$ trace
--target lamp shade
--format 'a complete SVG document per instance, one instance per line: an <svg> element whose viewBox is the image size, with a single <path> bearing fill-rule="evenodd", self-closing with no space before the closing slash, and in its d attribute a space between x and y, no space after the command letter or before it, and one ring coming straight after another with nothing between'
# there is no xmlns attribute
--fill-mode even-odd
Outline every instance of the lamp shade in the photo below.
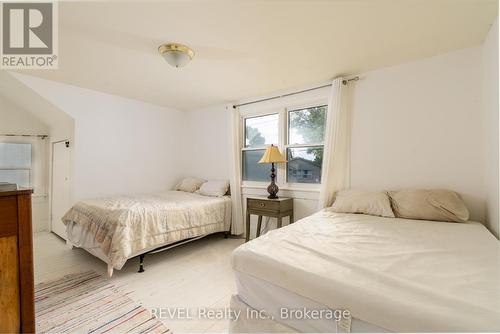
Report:
<svg viewBox="0 0 500 334"><path fill-rule="evenodd" d="M279 150L278 147L271 145L271 146L267 148L263 156L262 157L258 162L259 163L283 163L287 162L283 155L282 154Z"/></svg>

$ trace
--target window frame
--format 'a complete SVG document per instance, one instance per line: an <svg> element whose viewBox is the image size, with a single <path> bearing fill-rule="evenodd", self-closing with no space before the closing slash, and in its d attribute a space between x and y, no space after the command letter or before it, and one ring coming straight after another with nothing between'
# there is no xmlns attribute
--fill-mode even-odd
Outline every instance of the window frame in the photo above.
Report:
<svg viewBox="0 0 500 334"><path fill-rule="evenodd" d="M325 148L325 142L319 143L297 144L289 144L289 112L308 108L326 106L327 108L325 115L325 128L326 126L326 119L328 111L328 98L316 98L298 103L283 103L276 106L258 110L248 110L244 112L240 112L240 170L242 182L241 186L244 188L266 188L270 182L270 177L268 181L247 181L243 179L243 152L249 150L260 150L265 149L268 145L261 147L245 147L246 139L246 133L245 120L249 118L278 114L278 143L273 143L286 157L288 148L319 146ZM277 172L276 182L280 189L287 190L316 191L320 191L321 183L297 183L287 182L287 163L275 165Z"/></svg>
<svg viewBox="0 0 500 334"><path fill-rule="evenodd" d="M253 151L264 150L269 146L267 145L248 147L246 145L246 120L248 119L266 116L278 114L278 131L280 126L280 119L281 117L278 112L273 112L269 111L267 112L263 112L255 114L251 113L242 117L241 126L241 133L242 137L240 143L241 149L240 158L240 162L241 170L240 170L242 182L248 185L252 185L256 186L261 185L265 183L265 181L253 181L243 180L243 153L246 151ZM278 141L280 140L278 133ZM270 169L269 172L270 175Z"/></svg>
<svg viewBox="0 0 500 334"><path fill-rule="evenodd" d="M290 144L289 140L290 118L290 113L296 111L317 107L325 107L325 128L326 126L326 118L328 110L328 103L323 104L318 104L310 105L310 104L296 108L290 109L289 107L286 111L286 125L285 129L286 133L284 149L283 153L288 160L288 148L302 148L319 147L323 148L323 153L325 148L324 137L322 142L314 142L303 144ZM287 164L284 164L286 170L285 179L285 184L288 184L294 187L297 185L315 185L320 187L321 183L306 183L288 182L288 173ZM323 162L321 167L323 169Z"/></svg>
<svg viewBox="0 0 500 334"><path fill-rule="evenodd" d="M29 173L29 184L27 188L35 189L34 188L34 160L35 156L34 151L34 145L33 143L29 141L25 141L17 139L4 139L0 138L0 143L5 144L29 144L31 147L30 151L31 155L30 166L29 168L16 168L12 166L6 167L0 167L0 170L17 171L28 171ZM23 187L23 185L19 186Z"/></svg>

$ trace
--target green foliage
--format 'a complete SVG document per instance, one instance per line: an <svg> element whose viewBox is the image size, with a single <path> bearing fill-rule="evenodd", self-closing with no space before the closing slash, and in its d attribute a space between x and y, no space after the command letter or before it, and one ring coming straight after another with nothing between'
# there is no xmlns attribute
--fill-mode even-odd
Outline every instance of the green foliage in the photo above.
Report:
<svg viewBox="0 0 500 334"><path fill-rule="evenodd" d="M323 142L324 138L326 110L326 107L322 106L323 107L314 107L298 111L290 112L290 127L296 129L298 133L303 137L305 143L318 143ZM306 153L314 155L313 163L320 167L323 159L323 148L308 148Z"/></svg>
<svg viewBox="0 0 500 334"><path fill-rule="evenodd" d="M261 146L265 144L265 139L257 129L250 126L246 126L246 136L247 142L248 140L247 146Z"/></svg>
<svg viewBox="0 0 500 334"><path fill-rule="evenodd" d="M307 153L309 154L313 154L314 156L313 164L317 166L317 167L321 167L322 166L323 154L323 148L315 147L316 148L311 148L307 149Z"/></svg>
<svg viewBox="0 0 500 334"><path fill-rule="evenodd" d="M320 107L314 107L290 112L289 117L290 127L296 130L299 135L302 136L304 144L311 143L319 143L323 142L324 138L326 111L325 105ZM259 131L258 129L247 125L246 128L246 145L252 147L265 145L265 139ZM306 149L307 154L313 155L312 163L321 168L323 157L323 147L310 147ZM289 159L298 158L291 155L290 153Z"/></svg>
<svg viewBox="0 0 500 334"><path fill-rule="evenodd" d="M304 138L305 143L318 143L323 141L324 137L325 123L325 119L326 107L311 107L313 108L303 109L304 110L290 112L290 127L296 129L298 133Z"/></svg>

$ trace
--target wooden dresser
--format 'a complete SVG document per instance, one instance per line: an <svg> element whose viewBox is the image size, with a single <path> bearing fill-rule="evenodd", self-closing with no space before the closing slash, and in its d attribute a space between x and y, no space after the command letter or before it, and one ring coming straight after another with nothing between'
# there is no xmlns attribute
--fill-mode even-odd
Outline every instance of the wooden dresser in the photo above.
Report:
<svg viewBox="0 0 500 334"><path fill-rule="evenodd" d="M33 250L31 211L31 196L32 190L17 190L14 184L14 188L0 187L0 333L14 333L18 332L29 333L35 333L34 304Z"/></svg>

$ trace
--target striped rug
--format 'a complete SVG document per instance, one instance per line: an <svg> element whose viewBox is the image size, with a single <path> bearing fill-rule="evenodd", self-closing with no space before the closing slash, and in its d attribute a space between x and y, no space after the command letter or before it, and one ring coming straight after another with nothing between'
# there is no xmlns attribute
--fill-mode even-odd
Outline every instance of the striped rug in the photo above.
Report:
<svg viewBox="0 0 500 334"><path fill-rule="evenodd" d="M35 286L36 333L63 333L67 332L78 333L171 333L160 321L151 316L150 312L139 304L131 300L119 287L115 286L113 282L92 271L69 275L57 280L41 283Z"/></svg>

